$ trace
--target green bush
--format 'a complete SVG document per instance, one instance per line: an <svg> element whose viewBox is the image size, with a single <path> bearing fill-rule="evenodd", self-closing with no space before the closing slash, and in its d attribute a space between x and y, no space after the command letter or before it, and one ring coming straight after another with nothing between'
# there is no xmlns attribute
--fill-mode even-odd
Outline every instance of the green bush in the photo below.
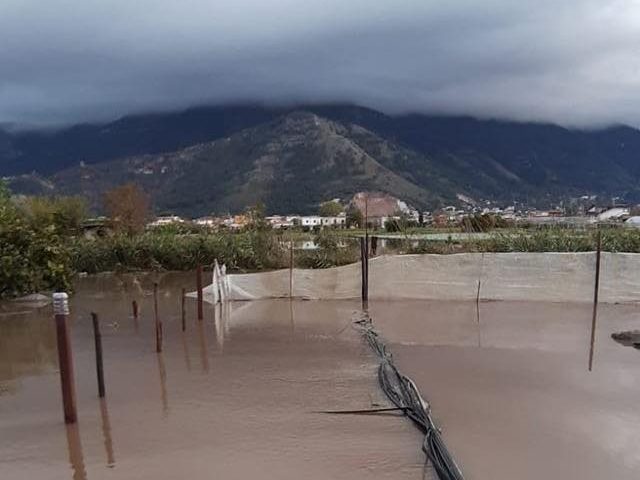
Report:
<svg viewBox="0 0 640 480"><path fill-rule="evenodd" d="M193 269L200 265L211 265L216 259L233 271L250 271L282 268L288 265L286 250L278 241L277 236L268 231L257 230L240 233L222 233L178 235L165 233L150 232L136 236L120 235L92 240L80 239L74 241L71 247L74 269L81 272L94 273L104 271L153 270L186 270Z"/></svg>
<svg viewBox="0 0 640 480"><path fill-rule="evenodd" d="M58 233L55 225L45 225L39 226L30 222L22 215L11 201L6 190L0 188L0 297L11 297L50 289L65 290L70 290L72 273L70 254L64 240Z"/></svg>

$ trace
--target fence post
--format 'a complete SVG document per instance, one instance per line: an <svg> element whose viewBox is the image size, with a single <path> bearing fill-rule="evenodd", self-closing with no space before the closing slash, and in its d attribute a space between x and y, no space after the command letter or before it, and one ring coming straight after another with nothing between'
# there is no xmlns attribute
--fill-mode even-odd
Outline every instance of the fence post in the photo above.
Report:
<svg viewBox="0 0 640 480"><path fill-rule="evenodd" d="M181 296L181 321L182 331L185 332L186 330L186 310L185 306L186 294L186 289L182 287Z"/></svg>
<svg viewBox="0 0 640 480"><path fill-rule="evenodd" d="M366 308L368 304L368 247L368 242L366 237L360 237L361 255L361 296L363 308Z"/></svg>
<svg viewBox="0 0 640 480"><path fill-rule="evenodd" d="M292 298L293 296L293 275L294 257L293 240L290 241L289 270L289 297Z"/></svg>
<svg viewBox="0 0 640 480"><path fill-rule="evenodd" d="M162 352L163 334L162 329L162 323L159 317L158 306L158 283L154 281L154 292L153 290L154 298L154 313L155 321L156 343L156 352Z"/></svg>
<svg viewBox="0 0 640 480"><path fill-rule="evenodd" d="M97 376L99 397L101 398L105 397L104 373L103 368L103 363L102 344L100 327L97 313L91 312L94 334Z"/></svg>
<svg viewBox="0 0 640 480"><path fill-rule="evenodd" d="M594 352L595 339L596 329L597 313L599 297L600 268L601 264L601 232L599 229L597 232L596 263L595 278L593 307L590 344L589 359L589 371L592 371Z"/></svg>
<svg viewBox="0 0 640 480"><path fill-rule="evenodd" d="M68 303L68 295L63 292L57 292L53 294L53 308L55 317L58 355L65 423L69 424L77 422L77 416L72 353L67 321L69 312Z"/></svg>
<svg viewBox="0 0 640 480"><path fill-rule="evenodd" d="M197 312L198 320L203 321L203 290L202 279L203 269L201 265L199 265L196 270L197 292Z"/></svg>

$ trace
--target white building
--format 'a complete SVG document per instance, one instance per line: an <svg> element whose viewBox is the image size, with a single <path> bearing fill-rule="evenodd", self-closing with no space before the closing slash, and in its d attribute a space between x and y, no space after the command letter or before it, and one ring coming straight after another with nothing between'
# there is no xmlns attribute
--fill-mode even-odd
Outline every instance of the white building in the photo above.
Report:
<svg viewBox="0 0 640 480"><path fill-rule="evenodd" d="M625 221L625 226L640 228L640 216L632 216Z"/></svg>
<svg viewBox="0 0 640 480"><path fill-rule="evenodd" d="M321 224L324 228L325 226L332 227L342 227L346 226L346 215L344 212L336 216L332 216L320 217L321 221Z"/></svg>
<svg viewBox="0 0 640 480"><path fill-rule="evenodd" d="M318 216L301 216L300 219L300 225L304 227L317 227L322 226L322 217Z"/></svg>
<svg viewBox="0 0 640 480"><path fill-rule="evenodd" d="M214 227L216 223L214 217L206 216L208 217L201 217L194 220L194 223L200 226L209 227L209 228Z"/></svg>
<svg viewBox="0 0 640 480"><path fill-rule="evenodd" d="M629 215L630 211L629 208L623 207L615 207L606 210L602 212L598 215L598 221L616 220Z"/></svg>
<svg viewBox="0 0 640 480"><path fill-rule="evenodd" d="M156 227L160 226L173 224L184 223L185 220L178 216L163 216L157 217L154 221L148 224L149 227Z"/></svg>
<svg viewBox="0 0 640 480"><path fill-rule="evenodd" d="M264 218L270 226L275 229L280 229L291 228L294 224L294 219L297 217L289 216L274 215L272 216L268 216Z"/></svg>

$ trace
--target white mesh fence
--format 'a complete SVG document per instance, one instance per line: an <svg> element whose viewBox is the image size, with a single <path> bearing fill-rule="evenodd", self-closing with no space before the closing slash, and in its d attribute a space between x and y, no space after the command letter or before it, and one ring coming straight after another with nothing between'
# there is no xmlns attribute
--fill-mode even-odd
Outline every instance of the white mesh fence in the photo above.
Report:
<svg viewBox="0 0 640 480"><path fill-rule="evenodd" d="M589 302L593 300L596 256L594 252L579 253L469 253L446 255L423 254L419 255L384 255L369 259L369 300L404 299L482 300L521 300L567 302ZM270 298L342 299L359 298L361 294L361 264L357 263L328 269L288 269L259 273L225 275L223 268L214 267L213 282L204 291L204 300L215 304L222 298L230 300L252 300ZM600 285L600 301L611 303L640 302L640 254L602 253Z"/></svg>

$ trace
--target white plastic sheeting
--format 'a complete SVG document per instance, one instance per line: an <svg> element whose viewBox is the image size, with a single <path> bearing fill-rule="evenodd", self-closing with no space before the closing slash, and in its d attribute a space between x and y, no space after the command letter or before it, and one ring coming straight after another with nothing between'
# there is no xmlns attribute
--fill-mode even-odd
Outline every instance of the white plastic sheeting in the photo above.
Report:
<svg viewBox="0 0 640 480"><path fill-rule="evenodd" d="M517 300L567 302L589 302L593 300L595 276L595 253L468 253L448 255L385 255L369 259L369 300L405 299L482 300ZM329 269L289 269L260 273L226 275L214 273L214 282L205 289L205 300L215 304L219 299L222 291L228 300L250 300L272 298L344 299L361 297L361 267L358 263ZM640 254L602 253L600 299L603 303L640 302Z"/></svg>

